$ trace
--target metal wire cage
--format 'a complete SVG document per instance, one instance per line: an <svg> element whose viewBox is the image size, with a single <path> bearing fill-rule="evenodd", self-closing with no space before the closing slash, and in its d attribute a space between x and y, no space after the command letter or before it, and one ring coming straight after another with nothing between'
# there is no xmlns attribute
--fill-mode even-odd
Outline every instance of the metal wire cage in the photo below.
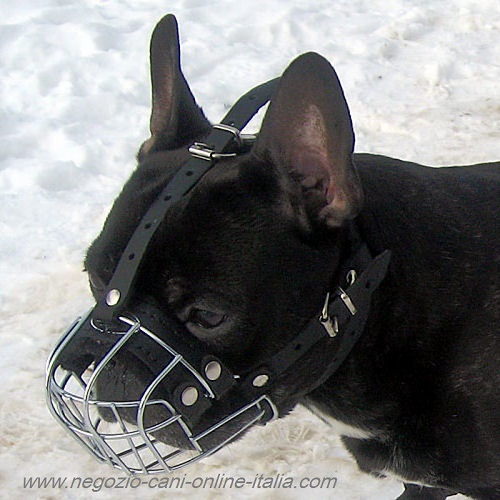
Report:
<svg viewBox="0 0 500 500"><path fill-rule="evenodd" d="M214 393L205 379L184 357L151 331L143 326L138 319L123 316L118 319L125 329L115 334L116 341L99 361L94 360L81 372L63 367L64 352L84 324L88 324L90 314L75 322L57 344L48 360L46 374L46 393L48 407L55 418L97 459L131 475L171 472L200 460L216 452L249 428L259 422L270 409L273 413L277 413L271 400L264 394L196 434L192 431L187 418L169 401L157 395L161 393L157 389L166 378L180 372L194 380L203 393L203 398L215 398ZM152 347L160 351L165 364L148 381L132 400L116 401L99 396L98 383L101 376L131 341L139 336L142 342L152 343ZM168 434L176 436L175 443L182 442L182 446L168 444L161 439Z"/></svg>

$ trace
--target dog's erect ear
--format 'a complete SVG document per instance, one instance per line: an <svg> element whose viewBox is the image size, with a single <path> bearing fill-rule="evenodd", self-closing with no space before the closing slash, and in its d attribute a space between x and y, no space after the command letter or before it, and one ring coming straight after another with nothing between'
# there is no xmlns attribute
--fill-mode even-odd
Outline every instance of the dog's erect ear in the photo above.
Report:
<svg viewBox="0 0 500 500"><path fill-rule="evenodd" d="M202 134L210 125L200 109L197 105L181 70L179 37L177 22L173 15L166 15L156 26L151 37L150 54L152 93L152 110L150 122L151 137L142 144L139 154L139 159L150 153L167 149L175 149L191 142Z"/></svg>
<svg viewBox="0 0 500 500"><path fill-rule="evenodd" d="M254 151L261 158L274 164L281 170L286 169L291 179L301 185L308 215L332 227L338 227L346 220L355 217L361 208L363 195L361 185L353 163L354 134L348 107L339 80L332 66L322 57L314 53L307 53L296 59L284 73L264 119Z"/></svg>

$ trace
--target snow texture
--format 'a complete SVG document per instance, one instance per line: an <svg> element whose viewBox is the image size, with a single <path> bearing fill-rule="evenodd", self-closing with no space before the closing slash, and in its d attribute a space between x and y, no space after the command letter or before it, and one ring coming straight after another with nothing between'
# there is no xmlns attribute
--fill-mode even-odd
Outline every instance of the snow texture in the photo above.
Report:
<svg viewBox="0 0 500 500"><path fill-rule="evenodd" d="M187 487L170 492L146 488L110 489L23 489L23 477L123 477L122 473L95 462L50 416L44 402L44 365L50 350L70 322L93 304L81 265L86 248L98 233L111 204L134 167L136 148L148 135L150 94L148 59L149 38L154 24L167 12L175 13L180 23L184 73L210 120L218 121L235 99L254 85L278 75L299 54L313 49L328 58L338 71L351 109L357 137L356 150L384 154L432 165L474 163L499 159L498 140L500 116L500 7L497 0L333 0L261 0L242 2L223 0L174 0L167 2L148 0L2 0L0 27L0 57L2 72L0 91L0 307L2 319L0 341L0 498L117 498L163 498L167 495L202 498L322 498L386 500L397 497L403 487L394 479L378 480L360 472L329 427L300 407L288 418L256 430L210 459L178 473L190 479L217 475L253 477L283 475L296 478L337 477L335 489L198 489Z"/></svg>

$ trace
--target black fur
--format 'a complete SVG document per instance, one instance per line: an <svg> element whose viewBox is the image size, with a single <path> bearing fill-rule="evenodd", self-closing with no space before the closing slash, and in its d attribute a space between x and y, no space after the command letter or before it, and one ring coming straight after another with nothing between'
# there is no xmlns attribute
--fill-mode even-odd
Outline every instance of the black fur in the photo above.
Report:
<svg viewBox="0 0 500 500"><path fill-rule="evenodd" d="M489 500L500 498L500 361L498 264L499 260L499 163L463 167L435 169L380 156L353 154L354 136L348 109L334 69L317 54L305 54L292 63L284 74L264 120L257 143L248 154L220 162L194 189L189 199L175 206L166 217L141 270L134 300L152 294L167 314L176 314L191 332L238 370L268 356L286 344L320 308L326 291L336 287L333 278L340 259L350 251L347 229L355 226L374 254L391 248L392 258L389 274L376 294L365 334L340 369L320 387L310 390L330 362L327 344L315 348L273 387L272 397L282 417L300 402L370 435L364 439L344 437L344 442L363 470L375 474L395 473L409 483L402 499L441 499L454 492ZM211 126L196 105L180 70L178 34L174 17L168 16L159 23L152 40L153 107L150 138L140 147L139 165L115 203L102 232L87 253L86 265L95 295L99 296L132 232L145 210L187 157L187 145L205 136ZM201 310L227 319L213 328L200 325L192 317Z"/></svg>

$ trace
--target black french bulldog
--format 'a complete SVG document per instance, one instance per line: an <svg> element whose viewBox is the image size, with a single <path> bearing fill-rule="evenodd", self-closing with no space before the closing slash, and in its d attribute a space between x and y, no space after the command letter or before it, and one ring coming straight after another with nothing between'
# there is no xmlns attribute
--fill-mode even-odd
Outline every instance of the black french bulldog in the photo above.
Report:
<svg viewBox="0 0 500 500"><path fill-rule="evenodd" d="M327 61L315 53L301 55L285 71L270 104L256 142L248 153L219 161L195 187L189 198L170 209L143 263L135 288L135 296L153 296L165 313L179 318L193 335L237 370L252 364L281 349L320 308L327 290L334 290L339 281L337 270L352 251L349 234L358 233L374 255L390 248L392 257L388 274L374 296L365 331L341 367L319 386L315 387L331 361L329 351L320 345L311 349L272 389L271 397L283 417L297 404L303 404L325 419L343 424L343 441L363 471L379 475L394 474L405 482L406 490L400 498L441 499L458 492L480 499L500 499L500 362L498 262L499 258L499 163L436 169L381 156L353 153L354 135L349 111L337 76ZM86 265L94 295L99 299L131 234L150 204L188 157L187 147L203 139L212 128L194 99L181 72L177 28L174 16L166 16L157 26L152 39L153 104L150 137L140 148L137 168L116 201L99 237L88 250ZM127 388L110 386L107 391L126 392Z"/></svg>

